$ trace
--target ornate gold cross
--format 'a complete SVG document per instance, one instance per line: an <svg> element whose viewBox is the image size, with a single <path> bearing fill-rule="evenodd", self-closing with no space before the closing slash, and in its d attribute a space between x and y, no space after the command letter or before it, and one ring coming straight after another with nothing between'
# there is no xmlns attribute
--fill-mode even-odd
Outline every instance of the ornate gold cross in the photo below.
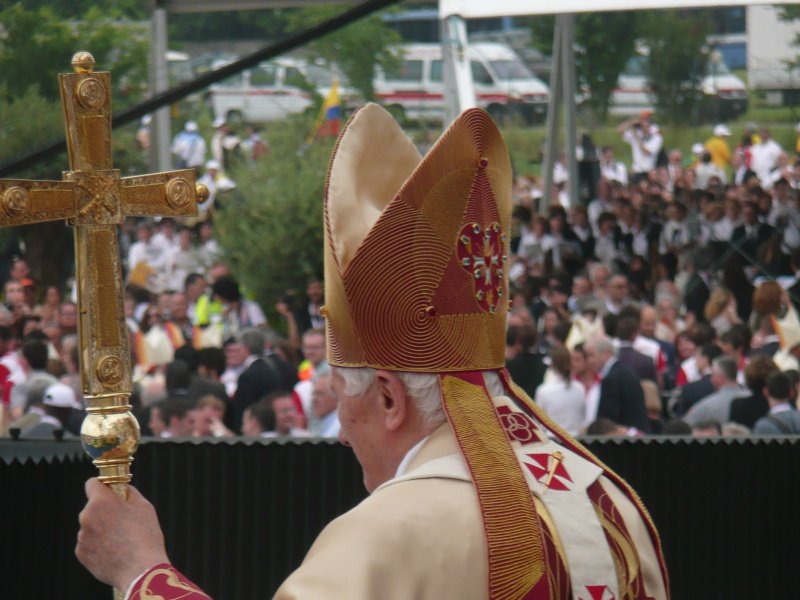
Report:
<svg viewBox="0 0 800 600"><path fill-rule="evenodd" d="M101 480L124 498L131 477L130 465L139 440L139 426L132 414L128 402L132 390L130 349L123 308L123 291L117 228L127 216L191 216L196 214L196 205L209 194L204 186L196 186L194 169L189 169L123 178L113 167L111 145L111 81L109 72L94 72L95 61L89 52L77 52L72 59L73 73L59 75L71 171L64 172L63 181L0 180L0 226L13 226L64 219L75 228L76 278L78 285L79 331L81 354L80 365L83 391L87 404L87 415L82 425L81 436L83 446L99 470Z"/></svg>

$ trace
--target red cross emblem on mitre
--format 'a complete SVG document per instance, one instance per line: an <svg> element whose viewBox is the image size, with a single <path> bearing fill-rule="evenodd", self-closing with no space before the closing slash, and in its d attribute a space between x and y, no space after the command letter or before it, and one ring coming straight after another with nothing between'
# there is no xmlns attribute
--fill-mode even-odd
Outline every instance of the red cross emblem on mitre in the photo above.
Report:
<svg viewBox="0 0 800 600"><path fill-rule="evenodd" d="M478 223L466 224L462 229L457 250L457 254L463 268L472 274L474 278L475 299L482 310L494 313L504 296L504 267L508 257L503 252L503 243L506 237L501 232L500 223L494 222L484 228Z"/></svg>
<svg viewBox="0 0 800 600"><path fill-rule="evenodd" d="M507 149L498 129L485 112L474 108L458 117L423 158L389 113L375 104L358 109L344 129L331 162L325 200L326 243L325 254L326 305L329 362L335 366L366 366L396 370L463 371L503 368L505 325L508 301L506 268L511 201L511 170Z"/></svg>

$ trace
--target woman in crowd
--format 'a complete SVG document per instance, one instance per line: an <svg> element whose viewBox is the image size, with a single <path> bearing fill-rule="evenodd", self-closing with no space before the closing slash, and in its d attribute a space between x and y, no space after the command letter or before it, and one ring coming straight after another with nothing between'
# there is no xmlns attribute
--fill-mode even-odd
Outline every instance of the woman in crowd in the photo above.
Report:
<svg viewBox="0 0 800 600"><path fill-rule="evenodd" d="M730 291L723 287L718 287L713 290L709 299L705 306L704 313L706 319L719 335L729 331L731 327L739 322L736 299Z"/></svg>
<svg viewBox="0 0 800 600"><path fill-rule="evenodd" d="M536 402L541 406L554 421L572 435L578 435L582 430L585 422L586 408L585 393L581 384L572 380L571 356L569 350L563 347L553 347L550 352L550 369L551 375L549 383L544 383L537 388L535 398Z"/></svg>

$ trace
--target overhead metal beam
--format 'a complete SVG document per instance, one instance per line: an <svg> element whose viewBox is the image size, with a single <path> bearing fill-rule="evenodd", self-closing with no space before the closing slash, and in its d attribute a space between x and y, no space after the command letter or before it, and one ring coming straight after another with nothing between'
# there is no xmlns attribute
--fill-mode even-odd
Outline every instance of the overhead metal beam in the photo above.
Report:
<svg viewBox="0 0 800 600"><path fill-rule="evenodd" d="M353 4L345 0L233 0L224 2L219 0L164 0L157 2L157 6L165 9L171 14L250 10L256 10L305 7L306 6L328 4Z"/></svg>
<svg viewBox="0 0 800 600"><path fill-rule="evenodd" d="M228 1L220 0L155 0L153 6L166 9L170 14L209 12L274 9L285 8L295 8L319 5L333 5L354 4L353 0L232 0ZM404 5L422 4L429 3L430 0L404 0Z"/></svg>
<svg viewBox="0 0 800 600"><path fill-rule="evenodd" d="M797 0L727 0L561 0L557 2L508 0L485 0L478 2L471 0L440 0L440 19L455 14L468 18L494 17L500 15L564 14L585 12L639 10L674 8L687 8L752 5L765 4L795 4Z"/></svg>

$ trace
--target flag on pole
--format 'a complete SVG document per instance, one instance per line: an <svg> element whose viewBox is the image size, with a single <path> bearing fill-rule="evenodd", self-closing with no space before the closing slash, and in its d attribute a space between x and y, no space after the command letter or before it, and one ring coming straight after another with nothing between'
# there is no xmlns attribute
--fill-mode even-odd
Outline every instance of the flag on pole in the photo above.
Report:
<svg viewBox="0 0 800 600"><path fill-rule="evenodd" d="M338 135L341 116L341 105L339 93L338 79L334 79L331 87L323 103L311 133L307 139L307 143L311 143L315 138L319 137L334 136Z"/></svg>

